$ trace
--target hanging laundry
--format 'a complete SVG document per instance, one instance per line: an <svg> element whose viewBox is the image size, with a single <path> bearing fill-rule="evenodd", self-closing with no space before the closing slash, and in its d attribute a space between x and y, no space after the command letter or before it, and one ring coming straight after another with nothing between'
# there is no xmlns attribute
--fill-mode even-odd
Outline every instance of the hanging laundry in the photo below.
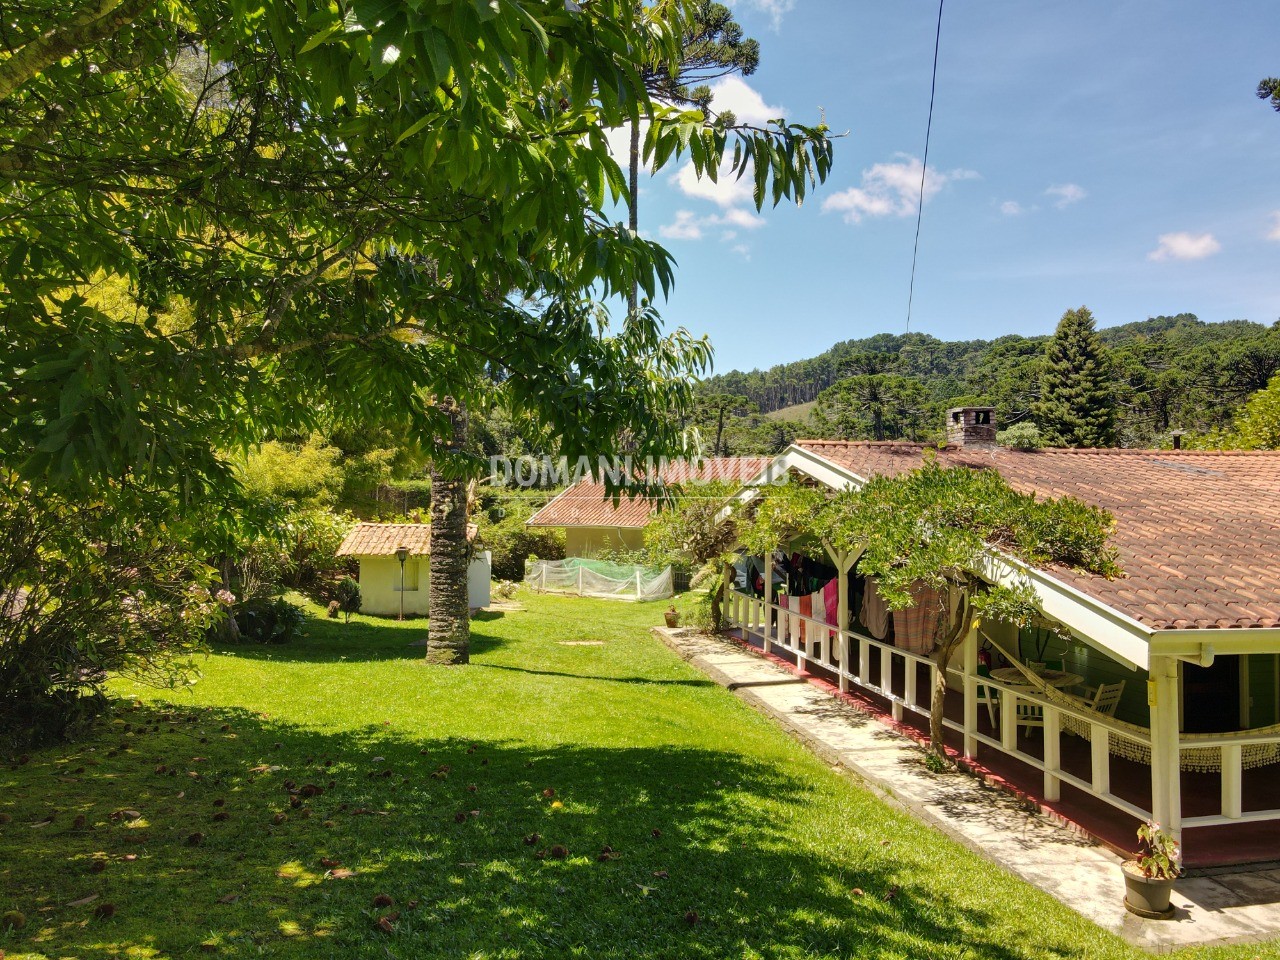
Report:
<svg viewBox="0 0 1280 960"><path fill-rule="evenodd" d="M823 588L822 592L827 623L839 627L839 578L832 578Z"/></svg>
<svg viewBox="0 0 1280 960"><path fill-rule="evenodd" d="M941 593L922 584L914 584L910 590L914 603L907 609L893 612L895 646L917 654L929 654L934 648L940 619L945 618L946 603Z"/></svg>
<svg viewBox="0 0 1280 960"><path fill-rule="evenodd" d="M887 636L889 629L889 611L879 593L876 580L871 577L866 577L862 605L859 618L872 638L882 640Z"/></svg>

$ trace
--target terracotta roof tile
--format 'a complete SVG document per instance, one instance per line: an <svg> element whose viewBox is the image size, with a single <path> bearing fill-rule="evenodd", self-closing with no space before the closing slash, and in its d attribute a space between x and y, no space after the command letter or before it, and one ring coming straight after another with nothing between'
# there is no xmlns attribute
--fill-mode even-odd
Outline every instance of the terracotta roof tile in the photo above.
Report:
<svg viewBox="0 0 1280 960"><path fill-rule="evenodd" d="M430 552L430 525L422 523L383 523L361 522L356 525L341 543L336 552L337 556L370 557L394 556L400 546L408 547L411 556L427 556ZM469 523L467 527L467 540L474 540L477 532L477 525Z"/></svg>
<svg viewBox="0 0 1280 960"><path fill-rule="evenodd" d="M948 447L936 451L941 465L997 469L1014 488L1044 496L1070 495L1111 511L1118 524L1113 538L1126 578L1112 581L1061 569L1052 571L1057 578L1154 629L1280 627L1280 452L1107 450L1061 450L1018 451L996 447ZM797 445L861 477L900 473L920 465L925 447L919 444L800 440Z"/></svg>
<svg viewBox="0 0 1280 960"><path fill-rule="evenodd" d="M575 483L556 497L526 522L529 527L583 527L644 528L648 523L655 505L649 499L621 497L616 505L607 497L604 483L587 479ZM687 483L692 479L703 480L720 479L743 484L760 473L769 462L769 458L713 458L699 461L678 460L670 462L662 473L663 482L669 484Z"/></svg>

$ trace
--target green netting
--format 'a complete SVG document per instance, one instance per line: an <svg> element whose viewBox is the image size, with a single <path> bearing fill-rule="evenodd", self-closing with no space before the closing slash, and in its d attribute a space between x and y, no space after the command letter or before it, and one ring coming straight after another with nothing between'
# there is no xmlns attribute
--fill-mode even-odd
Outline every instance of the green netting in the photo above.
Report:
<svg viewBox="0 0 1280 960"><path fill-rule="evenodd" d="M536 561L528 565L524 582L535 590L620 599L649 600L669 598L673 595L671 567L659 568L622 564L585 558L569 558L557 561Z"/></svg>

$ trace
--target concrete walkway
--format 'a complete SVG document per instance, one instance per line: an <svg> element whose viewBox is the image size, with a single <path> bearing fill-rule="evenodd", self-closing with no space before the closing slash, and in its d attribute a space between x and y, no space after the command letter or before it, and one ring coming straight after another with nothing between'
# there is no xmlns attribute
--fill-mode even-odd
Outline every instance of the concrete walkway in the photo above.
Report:
<svg viewBox="0 0 1280 960"><path fill-rule="evenodd" d="M1122 905L1124 890L1119 857L1076 832L1027 809L1023 802L970 776L956 772L934 774L923 765L921 746L882 723L872 712L860 710L786 668L734 642L680 629L655 628L655 633L680 656L778 722L819 756L854 773L872 790L1056 898L1091 921L1142 948L1161 953L1188 946L1257 941L1280 937L1280 869L1265 869L1183 878L1174 891L1175 920L1145 921L1127 912Z"/></svg>

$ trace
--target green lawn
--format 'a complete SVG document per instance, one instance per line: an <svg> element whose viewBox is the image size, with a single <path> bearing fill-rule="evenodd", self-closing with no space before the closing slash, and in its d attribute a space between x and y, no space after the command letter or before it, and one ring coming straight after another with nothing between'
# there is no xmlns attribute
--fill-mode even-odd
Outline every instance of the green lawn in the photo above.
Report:
<svg viewBox="0 0 1280 960"><path fill-rule="evenodd" d="M1142 956L1049 898L876 799L814 758L767 721L692 670L647 634L663 607L521 595L526 611L481 617L469 668L432 668L420 662L424 622L311 620L306 639L288 647L238 648L208 657L200 684L179 694L129 689L146 705L121 711L92 742L40 751L0 775L0 911L20 911L26 926L0 933L5 957L226 956L415 958L672 957L1098 958ZM1204 957L1280 957L1273 946L1196 953ZM324 791L290 807L289 784Z"/></svg>

